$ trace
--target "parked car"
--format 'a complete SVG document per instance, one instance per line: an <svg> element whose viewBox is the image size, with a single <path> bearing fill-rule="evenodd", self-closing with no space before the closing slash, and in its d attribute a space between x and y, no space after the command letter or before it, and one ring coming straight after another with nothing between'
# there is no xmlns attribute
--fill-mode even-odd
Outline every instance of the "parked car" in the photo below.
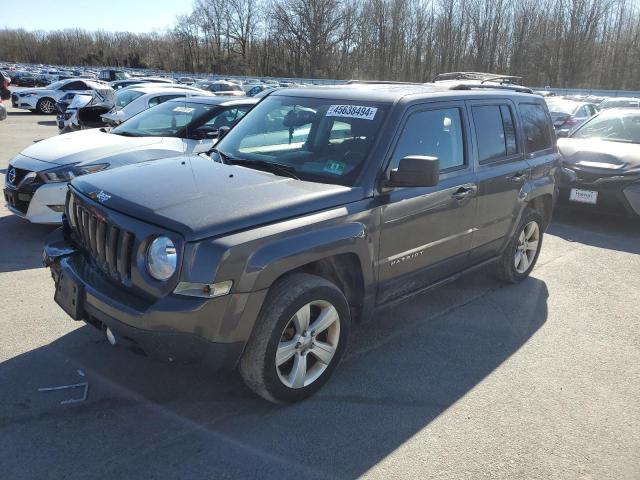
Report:
<svg viewBox="0 0 640 480"><path fill-rule="evenodd" d="M124 80L132 77L130 74L123 70L113 69L103 69L98 73L97 78L102 81L111 82L119 80Z"/></svg>
<svg viewBox="0 0 640 480"><path fill-rule="evenodd" d="M15 92L11 95L12 104L14 108L26 109L43 114L52 114L56 113L56 101L68 93L86 93L98 88L104 88L106 84L92 80L78 79L68 79L55 82L44 88L25 89Z"/></svg>
<svg viewBox="0 0 640 480"><path fill-rule="evenodd" d="M79 115L83 111L87 113L85 118L101 114L111 109L115 101L115 91L106 84L89 92L89 95L83 94L76 94L65 109L60 101L56 105L60 112L56 118L61 133L66 133L84 128L85 127L80 120ZM101 119L92 124L89 128L95 128L104 126Z"/></svg>
<svg viewBox="0 0 640 480"><path fill-rule="evenodd" d="M552 97L546 100L556 132L568 132L580 125L597 113L598 110L596 106L590 103L573 101L574 100L558 99Z"/></svg>
<svg viewBox="0 0 640 480"><path fill-rule="evenodd" d="M208 95L210 94L203 90L187 88L168 88L139 86L135 88L131 87L117 91L115 106L109 111L101 115L102 120L107 124L113 126L118 125L141 112L171 99Z"/></svg>
<svg viewBox="0 0 640 480"><path fill-rule="evenodd" d="M204 90L208 91L216 95L233 96L244 96L245 94L243 89L238 85L234 83L227 81L199 81L201 82L196 82L195 87Z"/></svg>
<svg viewBox="0 0 640 480"><path fill-rule="evenodd" d="M606 109L615 108L640 108L640 99L631 97L632 98L622 97L610 97L604 99L599 106L602 110Z"/></svg>
<svg viewBox="0 0 640 480"><path fill-rule="evenodd" d="M623 108L621 109L608 109L595 116L567 137L558 139L558 146L563 158L563 175L561 185L560 198L564 203L595 211L635 217L640 216L640 109Z"/></svg>
<svg viewBox="0 0 640 480"><path fill-rule="evenodd" d="M212 96L191 98L187 101L169 101L142 113L112 130L104 128L79 131L46 139L28 147L9 162L4 193L8 209L15 214L32 222L54 224L61 222L68 181L79 176L124 165L163 158L205 152L211 149L221 127L230 127L258 101L251 99L230 100Z"/></svg>
<svg viewBox="0 0 640 480"><path fill-rule="evenodd" d="M175 83L171 80L162 78L130 78L132 79L119 80L110 82L111 87L115 90L117 90L128 87L134 85L147 84L151 83L162 84L171 84Z"/></svg>
<svg viewBox="0 0 640 480"><path fill-rule="evenodd" d="M5 100L11 99L11 91L9 90L9 86L11 82L11 78L5 72L0 70L0 103Z"/></svg>
<svg viewBox="0 0 640 480"><path fill-rule="evenodd" d="M14 86L23 87L37 87L36 77L33 73L20 71L15 71L17 72L12 72L12 82L11 82Z"/></svg>
<svg viewBox="0 0 640 480"><path fill-rule="evenodd" d="M149 355L173 361L203 359L221 368L237 366L248 387L273 402L292 402L308 397L326 382L343 356L353 325L369 320L374 309L426 290L480 266L491 264L506 282L519 282L528 276L536 262L556 197L559 160L550 117L542 97L507 88L429 85L357 85L341 88L281 89L263 99L217 143L211 159L200 156L165 159L75 178L71 183L65 224L46 241L44 258L56 282L55 301L72 317L104 330L111 344L136 345Z"/></svg>
<svg viewBox="0 0 640 480"><path fill-rule="evenodd" d="M258 85L253 85L250 89L246 90L246 95L250 97L253 97L264 91L271 90L272 90L279 87L277 87L272 85L260 84Z"/></svg>

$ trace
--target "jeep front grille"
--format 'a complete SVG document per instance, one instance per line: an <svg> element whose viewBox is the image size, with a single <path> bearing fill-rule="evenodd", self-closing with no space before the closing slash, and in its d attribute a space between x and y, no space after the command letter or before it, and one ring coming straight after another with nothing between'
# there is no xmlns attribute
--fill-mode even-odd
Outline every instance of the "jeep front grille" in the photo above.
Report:
<svg viewBox="0 0 640 480"><path fill-rule="evenodd" d="M98 268L115 280L124 284L130 284L133 257L133 247L135 239L135 235L107 221L105 216L101 215L99 211L81 200L78 195L72 193L69 202L69 222L76 240L84 249Z"/></svg>

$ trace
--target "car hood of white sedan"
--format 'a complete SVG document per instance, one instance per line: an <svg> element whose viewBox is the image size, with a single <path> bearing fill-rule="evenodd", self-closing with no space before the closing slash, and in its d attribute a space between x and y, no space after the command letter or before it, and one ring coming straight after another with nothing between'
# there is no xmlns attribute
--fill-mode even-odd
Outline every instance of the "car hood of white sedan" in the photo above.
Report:
<svg viewBox="0 0 640 480"><path fill-rule="evenodd" d="M145 149L152 145L162 143L163 137L129 137L108 133L100 129L89 129L56 136L38 142L22 151L22 155L38 160L59 165L64 165L82 162L91 162L116 155L123 152L133 152L139 149Z"/></svg>

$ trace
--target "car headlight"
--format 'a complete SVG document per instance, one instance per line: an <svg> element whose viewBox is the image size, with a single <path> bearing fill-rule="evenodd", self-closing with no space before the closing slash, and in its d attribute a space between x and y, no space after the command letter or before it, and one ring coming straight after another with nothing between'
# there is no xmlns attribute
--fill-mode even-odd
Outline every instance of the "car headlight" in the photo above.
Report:
<svg viewBox="0 0 640 480"><path fill-rule="evenodd" d="M34 92L29 92L25 93L20 93L19 96L24 98L25 97L37 96L38 94Z"/></svg>
<svg viewBox="0 0 640 480"><path fill-rule="evenodd" d="M159 236L152 241L147 250L146 259L146 264L149 274L154 278L161 281L166 281L175 273L177 266L177 253L175 245L171 239L165 236Z"/></svg>
<svg viewBox="0 0 640 480"><path fill-rule="evenodd" d="M109 167L109 163L104 163L102 164L97 164L86 166L67 165L46 171L40 172L40 178L46 183L52 183L69 182L75 177L97 172L105 169Z"/></svg>

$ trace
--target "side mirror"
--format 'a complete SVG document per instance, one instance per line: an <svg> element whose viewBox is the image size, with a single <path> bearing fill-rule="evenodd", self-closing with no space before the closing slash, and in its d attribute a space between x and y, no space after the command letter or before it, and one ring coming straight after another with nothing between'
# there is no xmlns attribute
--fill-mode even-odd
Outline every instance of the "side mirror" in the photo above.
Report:
<svg viewBox="0 0 640 480"><path fill-rule="evenodd" d="M230 127L226 126L223 126L219 128L217 133L218 133L217 137L219 141L220 140L230 131Z"/></svg>
<svg viewBox="0 0 640 480"><path fill-rule="evenodd" d="M405 157L401 159L397 168L391 171L389 182L386 184L393 187L426 187L438 185L439 179L439 161L438 157L428 156L416 156L415 155Z"/></svg>
<svg viewBox="0 0 640 480"><path fill-rule="evenodd" d="M569 135L569 130L560 130L556 132L556 136L559 138L567 138Z"/></svg>

